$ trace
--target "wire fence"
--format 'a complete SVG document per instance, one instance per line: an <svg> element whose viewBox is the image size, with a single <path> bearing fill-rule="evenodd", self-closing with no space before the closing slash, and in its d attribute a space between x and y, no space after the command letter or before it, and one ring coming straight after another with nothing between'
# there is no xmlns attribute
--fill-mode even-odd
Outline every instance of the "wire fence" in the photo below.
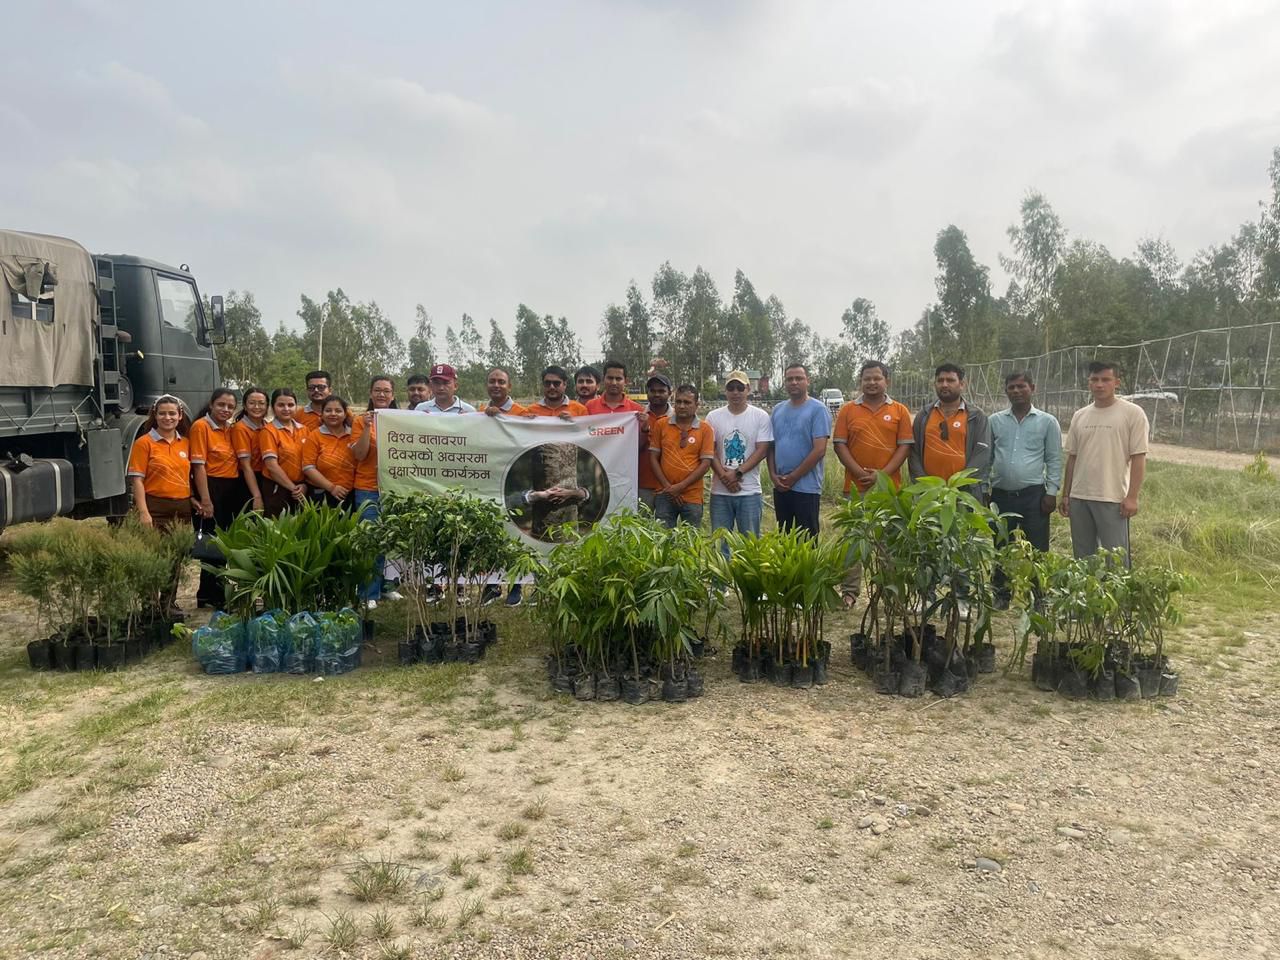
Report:
<svg viewBox="0 0 1280 960"><path fill-rule="evenodd" d="M1115 362L1121 367L1123 395L1143 406L1150 420L1153 441L1223 450L1280 452L1280 322L1195 331L1136 344L1068 347L1036 356L966 364L966 397L989 413L1005 407L1004 376L1013 371L1027 371L1036 384L1035 405L1055 415L1066 427L1074 410L1091 402L1087 387L1087 363L1101 358ZM932 373L903 371L894 375L893 395L914 410L933 398Z"/></svg>

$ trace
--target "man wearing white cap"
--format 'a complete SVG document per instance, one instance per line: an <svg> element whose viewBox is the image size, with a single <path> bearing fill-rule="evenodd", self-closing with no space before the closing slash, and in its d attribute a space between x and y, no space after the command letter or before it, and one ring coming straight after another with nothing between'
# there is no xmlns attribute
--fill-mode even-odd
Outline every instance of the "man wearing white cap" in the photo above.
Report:
<svg viewBox="0 0 1280 960"><path fill-rule="evenodd" d="M767 412L748 402L750 385L748 375L739 369L729 374L724 387L728 405L711 411L705 418L715 434L715 454L712 462L711 521L713 530L723 528L760 536L763 507L759 465L765 459L773 440L772 420Z"/></svg>
<svg viewBox="0 0 1280 960"><path fill-rule="evenodd" d="M437 364L430 369L429 382L433 397L415 407L416 411L434 415L472 413L477 412L475 407L457 397L457 378L455 368L448 364Z"/></svg>

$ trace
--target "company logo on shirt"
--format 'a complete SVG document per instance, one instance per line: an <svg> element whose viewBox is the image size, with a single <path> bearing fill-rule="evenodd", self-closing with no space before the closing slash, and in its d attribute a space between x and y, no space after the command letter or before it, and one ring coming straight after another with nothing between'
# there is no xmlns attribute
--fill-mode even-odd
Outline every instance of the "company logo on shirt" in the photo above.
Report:
<svg viewBox="0 0 1280 960"><path fill-rule="evenodd" d="M186 459L188 455L186 451L178 451L178 455L182 458Z"/></svg>
<svg viewBox="0 0 1280 960"><path fill-rule="evenodd" d="M892 419L892 415L887 413L883 415L883 419L887 422L891 421Z"/></svg>
<svg viewBox="0 0 1280 960"><path fill-rule="evenodd" d="M959 429L961 426L961 422L957 420L958 421L954 421L952 425L954 429Z"/></svg>

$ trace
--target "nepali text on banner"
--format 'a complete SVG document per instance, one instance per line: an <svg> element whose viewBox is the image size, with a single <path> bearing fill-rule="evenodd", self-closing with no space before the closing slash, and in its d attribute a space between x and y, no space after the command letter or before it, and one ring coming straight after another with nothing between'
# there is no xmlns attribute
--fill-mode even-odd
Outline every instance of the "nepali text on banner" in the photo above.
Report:
<svg viewBox="0 0 1280 960"><path fill-rule="evenodd" d="M639 424L634 413L596 415L569 420L547 417L527 418L481 414L433 415L401 410L378 410L375 417L380 492L397 494L442 493L456 488L506 505L511 528L534 546L549 547L562 523L577 523L583 530L619 509L636 509Z"/></svg>

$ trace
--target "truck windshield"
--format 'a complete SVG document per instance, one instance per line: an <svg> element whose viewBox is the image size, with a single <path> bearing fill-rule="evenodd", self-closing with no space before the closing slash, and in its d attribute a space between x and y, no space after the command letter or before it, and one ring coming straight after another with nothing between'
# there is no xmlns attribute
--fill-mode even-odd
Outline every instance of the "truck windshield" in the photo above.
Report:
<svg viewBox="0 0 1280 960"><path fill-rule="evenodd" d="M157 280L163 322L170 326L185 330L193 336L197 336L197 304L193 284L187 281L158 275Z"/></svg>

